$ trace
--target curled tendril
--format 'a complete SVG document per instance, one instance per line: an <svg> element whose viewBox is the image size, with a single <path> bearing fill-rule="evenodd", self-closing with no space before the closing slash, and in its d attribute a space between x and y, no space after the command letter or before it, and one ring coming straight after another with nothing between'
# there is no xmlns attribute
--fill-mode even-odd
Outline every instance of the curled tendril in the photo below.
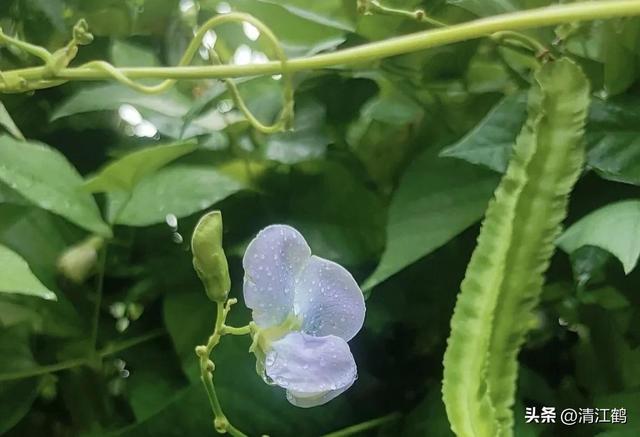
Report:
<svg viewBox="0 0 640 437"><path fill-rule="evenodd" d="M246 22L256 27L268 41L281 64L283 87L283 95L284 105L276 121L270 125L265 125L254 116L244 101L235 83L230 79L224 80L236 105L254 128L264 133L272 133L291 128L293 121L294 94L292 74L288 67L288 59L278 39L268 26L254 16L243 13L230 13L213 17L204 23L195 34L177 65L181 67L189 65L197 53L207 32L222 24ZM0 72L0 79L5 85L5 89L21 92L56 86L67 81L54 77L62 68L66 68L77 53L77 46L86 44L92 41L92 37L87 28L86 22L82 19L74 28L73 39L66 47L52 54L45 49L8 36L0 31L0 42L11 44L39 58L45 62L48 77L41 80L29 81L10 72ZM105 61L91 61L80 66L79 68L98 70L107 74L114 80L139 92L150 94L158 94L166 91L176 84L177 79L166 79L155 85L145 85L129 78L113 65ZM210 48L209 53L214 61L220 62L219 56Z"/></svg>
<svg viewBox="0 0 640 437"><path fill-rule="evenodd" d="M6 89L16 92L21 92L30 91L57 86L66 82L65 80L55 79L55 75L62 69L67 67L77 54L78 50L78 46L88 44L93 41L93 37L88 31L88 26L86 20L80 19L73 28L73 36L69 43L64 47L52 53L40 46L34 45L16 38L6 35L0 27L0 43L14 46L33 56L38 58L44 62L45 72L41 79L33 80L28 80L13 72L0 72L0 81L2 81Z"/></svg>

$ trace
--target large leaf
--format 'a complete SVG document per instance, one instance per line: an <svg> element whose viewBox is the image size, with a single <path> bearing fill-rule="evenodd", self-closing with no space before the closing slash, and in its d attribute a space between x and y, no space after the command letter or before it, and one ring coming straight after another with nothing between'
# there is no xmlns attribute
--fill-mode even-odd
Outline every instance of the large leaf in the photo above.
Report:
<svg viewBox="0 0 640 437"><path fill-rule="evenodd" d="M495 173L449 158L439 158L436 150L430 149L417 158L404 175L391 203L387 227L387 244L381 260L377 268L364 284L364 288L369 289L441 246L481 218L491 194L497 183L498 179Z"/></svg>
<svg viewBox="0 0 640 437"><path fill-rule="evenodd" d="M304 16L284 7L279 2L248 0L236 0L230 4L237 11L251 14L262 21L271 28L288 56L295 57L314 54L321 51L333 49L346 40L345 29L325 24ZM220 28L218 35L225 43L229 44L231 32L228 28ZM240 33L237 44L251 44L246 35ZM256 47L257 50L263 47Z"/></svg>
<svg viewBox="0 0 640 437"><path fill-rule="evenodd" d="M139 184L134 188L128 202L126 194L120 193L114 193L110 198L109 213L116 223L131 226L145 226L157 223L163 222L168 214L172 214L178 218L184 217L206 208L247 187L244 184L215 170L212 166L198 166L176 165L161 170L141 180ZM125 201L127 206L122 206Z"/></svg>
<svg viewBox="0 0 640 437"><path fill-rule="evenodd" d="M556 34L569 52L596 62L599 68L605 92L608 96L619 94L631 86L640 72L638 36L640 36L640 20L634 17L609 20L601 20L590 22L572 23L559 26L556 30Z"/></svg>
<svg viewBox="0 0 640 437"><path fill-rule="evenodd" d="M106 236L110 236L110 229L101 218L99 209L91 195L83 189L83 179L61 153L50 147L40 143L18 141L4 134L0 139L0 181L5 183L11 188L39 207L60 215L77 225L93 232Z"/></svg>
<svg viewBox="0 0 640 437"><path fill-rule="evenodd" d="M132 152L113 162L104 167L98 174L87 181L85 185L86 189L92 192L108 192L117 190L126 191L131 191L139 181L147 175L152 173L170 162L195 150L198 146L193 143L178 143L158 146L153 146Z"/></svg>
<svg viewBox="0 0 640 437"><path fill-rule="evenodd" d="M28 345L28 329L24 325L7 328L3 328L0 332L0 355L9 359L0 360L0 433L3 434L17 424L28 412L38 394L39 378L28 378L11 380L1 377L14 372L19 372L35 365L31 351Z"/></svg>
<svg viewBox="0 0 640 437"><path fill-rule="evenodd" d="M263 2L275 4L282 6L290 12L306 19L323 25L349 31L353 31L355 26L354 20L355 16L355 7L354 3L346 0L324 0L321 2L310 2L306 0L259 0Z"/></svg>
<svg viewBox="0 0 640 437"><path fill-rule="evenodd" d="M36 12L44 15L55 29L61 32L65 31L64 9L65 7L63 0L27 0L21 3L25 6L30 9L30 12Z"/></svg>
<svg viewBox="0 0 640 437"><path fill-rule="evenodd" d="M587 126L587 145L588 149L587 164L604 178L616 181L640 185L640 109L640 99L633 96L623 96L610 100L594 99L590 109L589 120ZM506 167L514 139L525 116L526 100L522 94L516 94L504 99L471 131L464 138L443 150L442 155L456 157L475 164L483 165L495 170L503 172Z"/></svg>
<svg viewBox="0 0 640 437"><path fill-rule="evenodd" d="M315 100L309 100L297 105L293 131L282 132L269 135L265 142L265 158L288 164L292 164L303 161L321 157L330 141L326 127L325 108Z"/></svg>
<svg viewBox="0 0 640 437"><path fill-rule="evenodd" d="M173 88L159 95L150 95L141 93L120 84L108 84L89 87L82 89L58 106L51 116L52 120L79 114L97 111L115 110L126 104L132 105L139 111L145 122L149 122L162 134L168 137L178 139L187 138L212 132L219 128L224 127L224 120L219 113L211 112L191 121L189 127L183 132L183 119L189 112L192 106L190 99ZM111 56L113 64L119 67L151 67L161 65L160 61L152 51L141 46L122 40L115 40L111 47ZM140 80L144 84L158 84L157 80Z"/></svg>
<svg viewBox="0 0 640 437"><path fill-rule="evenodd" d="M316 254L342 264L353 265L362 264L378 256L382 250L384 242L384 222L386 209L379 196L365 184L356 172L344 166L329 162L312 162L297 166L290 183L292 191L287 213L283 221L291 224L303 234Z"/></svg>
<svg viewBox="0 0 640 437"><path fill-rule="evenodd" d="M625 428L631 428L629 436L635 435L631 433L635 430L636 434L640 429L640 419L638 415L640 411L640 389L636 389L617 393L612 393L599 396L595 399L595 403L600 408L606 408L610 409L609 413L611 413L611 409L619 409L624 408L626 413L626 418L624 422L603 423L603 426L611 430L616 430L621 425Z"/></svg>
<svg viewBox="0 0 640 437"><path fill-rule="evenodd" d="M609 252L619 259L623 266L625 273L631 272L637 264L640 253L640 200L628 200L608 205L589 214L574 224L562 234L558 241L559 246L567 252L571 253L584 246L596 246Z"/></svg>
<svg viewBox="0 0 640 437"><path fill-rule="evenodd" d="M506 170L510 152L519 131L526 117L526 93L516 93L506 97L494 107L480 123L459 141L454 144L443 149L440 155L445 156L459 158L475 164L481 164L502 173Z"/></svg>
<svg viewBox="0 0 640 437"><path fill-rule="evenodd" d="M37 397L38 393L39 383L38 377L0 383L0 434L3 434L14 426L28 413L31 406Z"/></svg>
<svg viewBox="0 0 640 437"><path fill-rule="evenodd" d="M50 289L55 290L57 273L56 262L63 250L83 238L84 232L59 216L31 205L19 205L8 203L0 204L0 244L11 249L25 259L38 278Z"/></svg>
<svg viewBox="0 0 640 437"><path fill-rule="evenodd" d="M13 293L29 295L51 300L56 300L56 295L41 283L39 279L33 274L25 260L16 253L4 246L0 245L0 292L9 293Z"/></svg>
<svg viewBox="0 0 640 437"><path fill-rule="evenodd" d="M592 167L604 178L616 181L640 185L640 97L629 95L607 101L594 99L592 104L587 132L588 148L588 164Z"/></svg>
<svg viewBox="0 0 640 437"><path fill-rule="evenodd" d="M154 54L142 47L123 40L116 40L112 42L111 51L111 56L113 64L118 67L147 67L158 66L160 63Z"/></svg>
<svg viewBox="0 0 640 437"><path fill-rule="evenodd" d="M479 16L488 16L501 14L509 12L515 12L519 10L528 9L548 5L554 2L551 0L474 0L447 0L447 3L461 7Z"/></svg>
<svg viewBox="0 0 640 437"><path fill-rule="evenodd" d="M137 92L118 84L108 84L83 89L58 106L51 116L52 121L69 116L88 112L118 109L123 104L130 104L140 108L151 110L170 117L181 117L189 110L189 102L187 98L181 95L174 89L160 95L150 95Z"/></svg>
<svg viewBox="0 0 640 437"><path fill-rule="evenodd" d="M16 138L21 140L25 139L23 135L13 120L3 104L0 101L0 126L4 127L6 130L8 132Z"/></svg>

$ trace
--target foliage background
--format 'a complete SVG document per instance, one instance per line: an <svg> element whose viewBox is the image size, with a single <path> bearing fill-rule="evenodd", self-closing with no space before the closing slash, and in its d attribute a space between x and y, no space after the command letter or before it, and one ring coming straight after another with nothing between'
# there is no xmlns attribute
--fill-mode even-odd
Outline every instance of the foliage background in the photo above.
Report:
<svg viewBox="0 0 640 437"><path fill-rule="evenodd" d="M197 372L194 345L202 343L213 326L214 310L193 272L187 243L198 216L212 207L222 209L235 296L241 298L241 256L248 241L268 223L288 223L303 231L315 253L348 266L368 294L366 327L350 344L360 370L355 387L325 406L303 411L288 404L282 390L266 386L255 373L246 338L225 338L215 352L215 378L225 412L236 426L252 435L317 435L399 410L403 417L373 434L450 436L440 396L441 362L456 293L477 236L479 221L525 116L525 93L535 59L486 39L460 43L362 65L296 73L296 131L269 135L255 133L234 107L220 80L184 81L165 95L145 96L113 83L75 83L26 95L2 95L1 125L14 134L11 118L29 140L41 142L58 151L85 177L135 150L160 144L196 142L197 150L145 175L135 186L116 223L107 255L96 352L90 334L95 318L96 276L78 285L56 272L59 254L88 235L88 222L67 219L64 193L44 201L35 192L44 185L63 192L63 172L50 155L12 154L10 135L0 136L0 243L23 257L39 279L57 295L57 301L0 293L0 433L11 435L213 435L212 418ZM582 223L553 259L542 304L532 320L533 329L522 355L516 436L638 435L640 428L640 307L638 272L640 206L636 201L600 210L600 219ZM228 8L253 14L272 28L290 56L304 56L424 29L424 25L393 16L358 16L355 1L239 0L233 2L158 0L6 0L0 3L0 26L7 33L54 50L64 45L77 18L86 18L97 40L80 50L78 62L104 58L119 66L176 65L197 24ZM640 20L620 19L529 32L557 53L569 54L586 70L595 92L588 129L589 164L572 197L568 225L618 200L637 198L640 181L640 99L637 81L640 70ZM428 0L387 0L386 5L411 9L419 6L448 23L554 3L547 0ZM627 407L630 422L625 426L580 425L573 427L523 424L523 406ZM272 54L242 26L226 25L217 30L216 49L229 63L259 62ZM278 77L238 79L242 95L261 120L272 121L282 106ZM31 65L35 60L12 48L0 47L0 71ZM128 197L118 190L94 197L107 217ZM245 324L250 315L239 303L232 312L231 322ZM132 105L146 122L131 123L123 104ZM46 364L76 362L63 370L47 374ZM177 230L166 224L167 213L178 216ZM15 186L25 171L31 184Z"/></svg>

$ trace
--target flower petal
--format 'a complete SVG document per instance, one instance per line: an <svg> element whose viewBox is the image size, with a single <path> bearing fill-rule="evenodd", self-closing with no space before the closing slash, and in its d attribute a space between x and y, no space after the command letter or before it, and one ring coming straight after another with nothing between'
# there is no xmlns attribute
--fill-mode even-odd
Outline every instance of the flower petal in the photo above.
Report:
<svg viewBox="0 0 640 437"><path fill-rule="evenodd" d="M365 310L364 297L358 285L349 272L341 266L331 261L313 255L297 279L295 292L294 307L295 314L303 318L302 331L311 335L319 337L329 335L339 336L346 341L350 340L361 328L364 322Z"/></svg>
<svg viewBox="0 0 640 437"><path fill-rule="evenodd" d="M317 393L312 394L292 391L293 390L287 390L286 395L288 401L294 405L303 408L308 408L325 404L326 403L338 396L351 387L353 382L340 389Z"/></svg>
<svg viewBox="0 0 640 437"><path fill-rule="evenodd" d="M295 279L311 256L310 248L300 233L290 226L282 225L271 225L262 230L250 243L243 258L243 266L245 271L244 284L244 296L246 305L253 310L253 319L261 328L281 324L293 309L294 287Z"/></svg>
<svg viewBox="0 0 640 437"><path fill-rule="evenodd" d="M272 347L265 357L265 367L266 375L278 385L287 390L287 398L292 404L302 407L309 407L324 404L349 388L357 377L357 370L355 362L348 345L342 338L334 336L316 337L294 331L283 338L272 343Z"/></svg>

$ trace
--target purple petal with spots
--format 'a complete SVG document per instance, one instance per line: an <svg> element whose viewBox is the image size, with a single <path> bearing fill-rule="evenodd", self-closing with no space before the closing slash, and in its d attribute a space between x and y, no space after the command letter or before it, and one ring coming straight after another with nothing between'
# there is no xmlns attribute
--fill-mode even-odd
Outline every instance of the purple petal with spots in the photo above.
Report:
<svg viewBox="0 0 640 437"><path fill-rule="evenodd" d="M297 279L295 288L294 309L295 313L303 319L302 331L308 334L320 337L330 335L335 335L347 341L354 337L363 325L365 314L365 306L363 294L356 282L348 271L341 266L331 261L312 255Z"/></svg>
<svg viewBox="0 0 640 437"><path fill-rule="evenodd" d="M295 280L311 256L310 248L300 233L292 227L285 225L272 225L262 230L251 242L247 248L243 260L243 266L245 271L244 284L244 297L247 306L253 310L253 320L262 328L281 324L293 310Z"/></svg>
<svg viewBox="0 0 640 437"><path fill-rule="evenodd" d="M272 343L272 348L268 353L265 360L265 370L268 377L281 387L287 389L287 398L292 404L302 407L311 407L323 404L334 398L349 388L357 378L357 370L355 361L345 340L339 337L331 335L322 337L317 337L297 332L293 332Z"/></svg>

